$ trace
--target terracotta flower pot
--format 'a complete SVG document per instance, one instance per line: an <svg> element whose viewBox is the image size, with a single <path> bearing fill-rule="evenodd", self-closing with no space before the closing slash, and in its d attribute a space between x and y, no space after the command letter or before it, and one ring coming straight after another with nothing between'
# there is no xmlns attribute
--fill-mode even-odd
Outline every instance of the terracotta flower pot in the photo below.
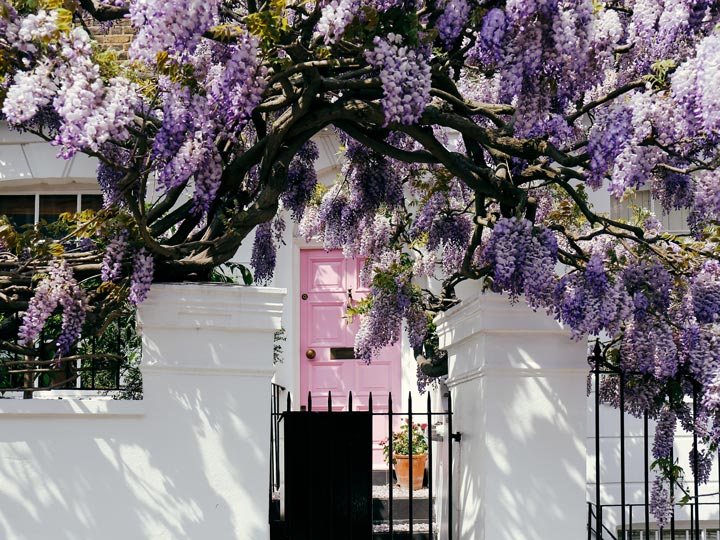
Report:
<svg viewBox="0 0 720 540"><path fill-rule="evenodd" d="M426 453L412 456L412 490L417 490L422 488L425 466L427 456ZM394 457L396 461L394 468L398 482L401 487L409 488L409 466L410 460L408 455L396 455Z"/></svg>

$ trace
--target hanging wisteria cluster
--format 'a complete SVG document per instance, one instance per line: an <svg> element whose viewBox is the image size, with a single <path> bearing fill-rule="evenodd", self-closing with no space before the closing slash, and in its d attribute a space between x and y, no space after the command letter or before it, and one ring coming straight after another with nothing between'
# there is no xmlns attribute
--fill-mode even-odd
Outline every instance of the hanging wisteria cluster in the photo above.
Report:
<svg viewBox="0 0 720 540"><path fill-rule="evenodd" d="M411 282L412 274L412 261L404 254L403 256L387 257L380 261L370 284L370 302L364 301L356 311L363 315L355 340L355 348L357 357L369 363L386 346L397 342L400 338L404 319L408 337L412 347L421 347L426 336L428 321L427 315L421 303L417 301L420 294L419 288Z"/></svg>
<svg viewBox="0 0 720 540"><path fill-rule="evenodd" d="M108 243L103 260L101 272L101 279L105 282L110 282L118 280L122 274L122 269L123 259L128 248L128 232L123 230Z"/></svg>
<svg viewBox="0 0 720 540"><path fill-rule="evenodd" d="M62 357L68 353L72 345L79 336L85 320L87 304L86 292L79 285L73 275L73 271L66 261L54 260L49 265L47 277L41 280L31 301L18 332L18 340L24 344L31 344L40 337L42 331L47 321L58 307L62 310L62 318L61 329L56 341L57 356Z"/></svg>
<svg viewBox="0 0 720 540"><path fill-rule="evenodd" d="M533 307L550 305L555 283L554 265L557 260L557 241L553 233L545 229L535 231L531 222L525 219L511 218L502 218L496 223L492 235L483 251L482 262L489 264L493 269L493 285L496 290L508 293L511 299L516 300L520 294L524 294L529 304Z"/></svg>
<svg viewBox="0 0 720 540"><path fill-rule="evenodd" d="M313 142L307 141L292 160L289 170L287 181L288 185L287 190L280 196L284 206L291 214L293 219L299 223L302 219L307 205L315 191L318 180L315 168L315 162L319 156L318 146Z"/></svg>
<svg viewBox="0 0 720 540"><path fill-rule="evenodd" d="M464 28L471 11L470 1L466 0L448 0L442 4L443 10L436 24L439 36L446 48L451 48L458 39Z"/></svg>
<svg viewBox="0 0 720 540"><path fill-rule="evenodd" d="M377 35L373 41L374 48L365 53L365 58L370 65L379 70L383 89L383 97L381 102L383 107L386 123L395 122L405 124L411 124L420 118L430 98L431 76L431 69L428 61L430 51L428 46L420 47L411 47L403 43L403 37L392 33L383 38Z"/></svg>
<svg viewBox="0 0 720 540"><path fill-rule="evenodd" d="M133 268L130 286L129 299L130 303L136 306L144 301L150 289L154 275L154 260L152 254L148 252L144 247L136 255L134 259Z"/></svg>
<svg viewBox="0 0 720 540"><path fill-rule="evenodd" d="M134 111L138 103L137 87L124 77L115 77L105 80L101 77L100 68L91 58L92 53L90 36L79 27L64 33L58 26L58 13L41 10L36 17L32 15L23 19L17 33L17 47L28 52L26 60L33 69L18 72L8 91L2 107L2 114L10 125L21 126L34 118L41 109L50 105L62 121L53 142L62 147L61 156L70 157L82 149L97 151L103 143L110 139L124 140L129 136L128 128L133 119ZM48 48L57 59L50 62L51 55L37 58L34 65L30 59L38 48L37 42L49 42Z"/></svg>
<svg viewBox="0 0 720 540"><path fill-rule="evenodd" d="M32 346L50 316L63 314L59 353L67 353L87 313L103 313L103 305L143 301L153 279L209 279L212 269L230 260L242 242L254 237L251 261L258 283L270 282L292 218L305 239L365 260L360 278L372 291L362 308L356 348L366 360L400 337L403 323L413 346L434 339L427 320L457 303L456 287L465 280L483 280L483 286L547 312L571 329L573 337L601 336L608 368L627 373L626 408L659 419L655 455L664 464L676 422L701 434L697 476L704 479L708 457L720 444L720 374L718 324L720 313L720 183L718 179L720 128L720 6L714 0L582 0L298 1L91 0L27 2L0 0L0 109L3 122L55 144L62 158L84 153L98 159L98 179L104 202L101 212L63 221L78 236L43 238L44 228L17 229L7 218L0 221L3 265L17 269L17 277L0 283L0 305L24 306L24 324L0 328L0 344L19 335L29 356L41 354ZM316 172L321 155L313 137L339 141L342 165L335 181ZM130 25L134 33L127 50L116 53L102 32L110 25ZM652 496L658 520L672 508L666 483L659 477ZM670 234L662 229L672 211L687 218L689 235ZM593 209L589 189L615 200L610 215ZM618 405L618 384L602 386L603 401ZM655 213L630 207L636 197L653 201ZM697 394L698 415L694 418L681 397ZM71 304L62 291L76 290L79 303ZM325 155L320 168L333 170Z"/></svg>
<svg viewBox="0 0 720 540"><path fill-rule="evenodd" d="M142 247L138 249L131 245L130 238L130 232L126 229L120 229L108 243L102 263L100 277L104 283L126 280L127 272L124 267L132 265L129 280L129 292L128 299L131 304L136 306L143 302L149 292L154 276L154 257L146 248Z"/></svg>
<svg viewBox="0 0 720 540"><path fill-rule="evenodd" d="M129 17L137 31L128 53L132 59L144 61L151 64L155 62L159 53L166 52L179 55L192 54L201 41L201 36L217 22L219 0L209 0L201 2L190 0L175 0L160 2L153 0L137 0L129 3Z"/></svg>

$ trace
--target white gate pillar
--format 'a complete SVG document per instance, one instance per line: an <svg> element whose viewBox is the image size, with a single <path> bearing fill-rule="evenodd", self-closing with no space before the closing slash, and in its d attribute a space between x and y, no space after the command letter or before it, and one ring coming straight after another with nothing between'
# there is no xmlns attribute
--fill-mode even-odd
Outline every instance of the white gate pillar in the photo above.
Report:
<svg viewBox="0 0 720 540"><path fill-rule="evenodd" d="M270 430L270 384L273 373L273 333L280 328L284 290L219 284L156 284L138 310L138 327L142 337L143 354L142 367L147 424L155 433L147 438L151 447L146 450L178 475L176 479L168 479L169 493L158 492L154 495L170 507L173 497L181 496L191 501L192 515L183 517L196 525L171 534L161 526L157 528L157 538L211 538L233 540L265 540L269 538L268 509Z"/></svg>
<svg viewBox="0 0 720 540"><path fill-rule="evenodd" d="M586 537L586 383L587 367L585 342L572 342L567 331L543 312L533 312L522 301L512 306L506 297L488 294L469 299L440 316L437 321L440 344L450 354L448 383L453 399L453 430L462 434L460 443L454 442L453 538L459 540L575 540ZM440 518L446 533L448 520L446 511Z"/></svg>

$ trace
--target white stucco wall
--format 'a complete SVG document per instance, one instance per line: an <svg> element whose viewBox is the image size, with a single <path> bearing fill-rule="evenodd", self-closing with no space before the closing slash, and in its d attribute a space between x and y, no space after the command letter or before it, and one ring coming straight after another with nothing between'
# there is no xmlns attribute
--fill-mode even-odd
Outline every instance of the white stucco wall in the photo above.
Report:
<svg viewBox="0 0 720 540"><path fill-rule="evenodd" d="M279 327L284 291L233 286L155 285L138 313L143 340L144 400L135 402L50 400L0 400L0 538L15 540L92 540L167 539L268 540L269 411L270 381L272 374L272 333Z"/></svg>
<svg viewBox="0 0 720 540"><path fill-rule="evenodd" d="M448 382L453 399L453 431L461 432L462 440L454 444L453 538L461 540L546 540L576 540L586 535L585 479L586 450L585 344L570 341L568 332L543 313L534 312L522 304L510 305L507 298L487 293L468 300L439 317L437 322L441 346L448 350L450 366ZM445 501L440 506L443 538L447 538L447 505Z"/></svg>

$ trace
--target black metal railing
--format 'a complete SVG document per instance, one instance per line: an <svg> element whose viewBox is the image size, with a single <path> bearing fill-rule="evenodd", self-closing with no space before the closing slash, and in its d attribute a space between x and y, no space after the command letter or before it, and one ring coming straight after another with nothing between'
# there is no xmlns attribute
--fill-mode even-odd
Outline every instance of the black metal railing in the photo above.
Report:
<svg viewBox="0 0 720 540"><path fill-rule="evenodd" d="M39 357L24 357L17 349L0 351L0 395L7 397L20 392L24 398L31 398L34 392L43 391L77 390L96 391L129 391L134 397L141 392L140 372L136 364L139 359L139 338L134 329L134 317L127 317L108 322L100 335L79 339L65 358L59 360L54 357L55 351L54 339L44 331L38 341ZM10 319L15 329L20 327L21 313L11 313L0 316L4 320ZM15 336L15 345L19 345Z"/></svg>
<svg viewBox="0 0 720 540"><path fill-rule="evenodd" d="M437 481L434 477L436 460L444 457L436 455L437 450L433 448L433 442L447 438L446 461L448 474L444 488L446 505L446 514L448 527L446 539L453 540L452 499L453 495L452 480L453 441L460 442L461 434L452 432L452 398L449 392L444 395L447 400L447 410L437 411L433 410L431 396L428 392L425 411L417 412L413 410L412 393L408 394L406 411L396 407L391 392L387 397L387 410L379 410L371 392L367 397L367 409L362 410L365 414L369 411L374 421L383 418L387 420L387 442L388 448L386 484L388 489L386 514L388 518L378 522L374 520L373 524L382 526L386 521L386 528L382 531L391 540L397 538L398 533L395 529L396 507L397 502L393 493L394 481L393 459L395 452L393 444L394 421L405 416L411 427L414 421L427 422L427 466L423 486L427 488L427 500L420 504L427 504L427 526L420 532L427 533L427 538L434 538L437 533L435 520L436 512ZM284 391L283 387L273 384L271 398L271 457L270 486L271 506L278 501L272 501L273 494L277 499L283 468L280 458L280 438L283 414L293 411L293 400L289 391L286 396L285 411L280 411L280 393ZM407 519L404 523L402 537L412 538L413 532L419 531L414 506L418 503L412 489L413 465L412 457L415 453L411 437L409 437L409 484L407 502ZM315 412L333 412L333 395L328 391L326 403L313 405L312 395L308 393L306 406L302 406L298 409L309 414ZM349 392L343 414L357 410L353 408L353 393ZM433 427L443 420L445 425L445 435L436 435Z"/></svg>
<svg viewBox="0 0 720 540"><path fill-rule="evenodd" d="M281 473L280 454L280 423L282 419L281 414L281 393L285 391L285 387L271 382L271 411L270 444L271 448L270 457L270 485L269 489L271 520L278 519L279 509L273 507L273 503L280 489L280 477Z"/></svg>
<svg viewBox="0 0 720 540"><path fill-rule="evenodd" d="M675 503L671 520L667 528L658 527L656 523L636 519L639 513L642 518L646 507L643 503L628 503L625 507L627 512L625 535L621 527L614 531L605 524L602 525L603 532L601 537L596 534L595 521L597 517L598 507L592 502L588 502L588 539L602 538L606 540L623 540L623 536L628 540L635 539L648 540L694 540L699 537L708 540L714 540L719 539L720 523L716 522L714 527L703 519L698 526L696 520L696 511L694 503L688 507L688 519L679 524L676 517L679 512L686 508L682 503ZM620 508L621 504L602 504L599 510L614 509ZM718 506L718 502L699 502L700 507ZM714 534L708 535L709 531L713 530Z"/></svg>
<svg viewBox="0 0 720 540"><path fill-rule="evenodd" d="M642 415L643 477L642 486L643 503L631 503L627 502L627 464L626 441L627 437L625 421L626 413L626 377L634 375L608 366L604 359L599 343L596 343L590 362L592 367L594 398L595 488L595 501L588 502L588 540L630 540L640 531L643 540L681 540L701 540L703 533L709 526L705 519L701 528L700 507L718 507L717 527L720 531L720 493L701 496L697 476L693 475L692 487L687 494L690 502L673 503L668 528L658 527L650 513L650 451L649 414L647 408ZM613 450L618 452L620 471L619 475L620 503L602 503L602 482L607 480L602 476L600 439L601 382L604 377L617 377L619 428L619 448ZM606 509L619 511L619 523L614 533L606 522ZM680 508L689 513L689 519L681 530L676 527L676 517ZM691 398L693 422L697 415L697 392ZM692 434L694 448L698 448L698 434L696 430ZM698 453L694 452L693 470L698 471ZM670 482L670 497L674 502L675 486ZM718 488L720 491L720 467L718 467ZM701 501L701 498L718 498L714 501ZM674 463L674 450L671 450L670 461Z"/></svg>

